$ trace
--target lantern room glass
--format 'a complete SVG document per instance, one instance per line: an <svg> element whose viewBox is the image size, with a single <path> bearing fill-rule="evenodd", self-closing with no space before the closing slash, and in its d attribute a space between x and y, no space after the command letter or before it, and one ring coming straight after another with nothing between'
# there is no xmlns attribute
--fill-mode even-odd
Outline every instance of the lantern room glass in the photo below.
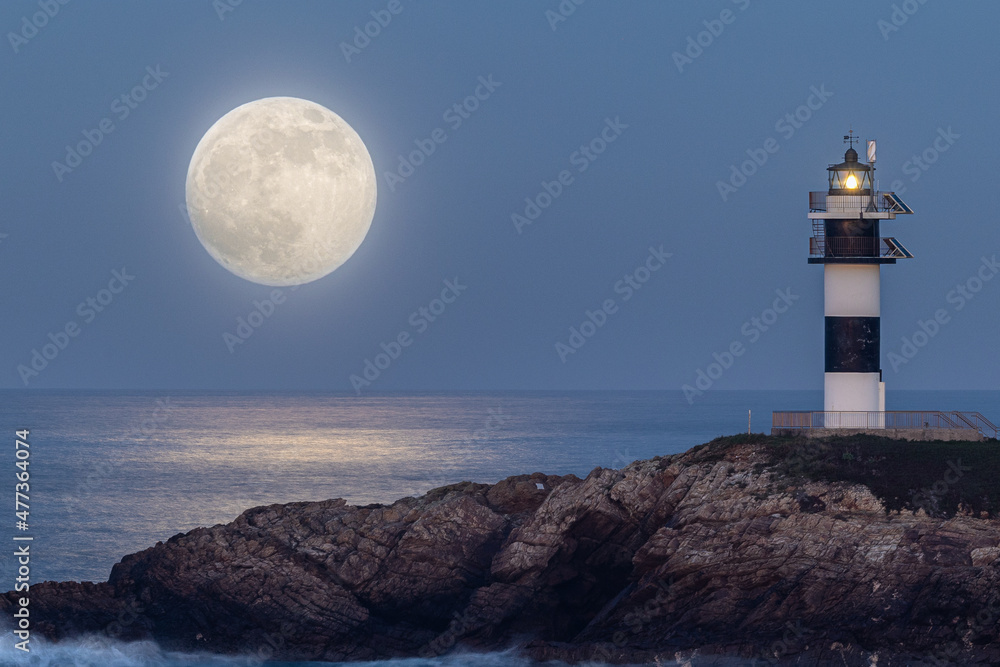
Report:
<svg viewBox="0 0 1000 667"><path fill-rule="evenodd" d="M861 168L859 164L857 168L852 168L840 169L834 168L829 171L829 187L831 191L837 190L847 193L856 193L860 194L866 190L870 190L872 186L871 181L871 172Z"/></svg>

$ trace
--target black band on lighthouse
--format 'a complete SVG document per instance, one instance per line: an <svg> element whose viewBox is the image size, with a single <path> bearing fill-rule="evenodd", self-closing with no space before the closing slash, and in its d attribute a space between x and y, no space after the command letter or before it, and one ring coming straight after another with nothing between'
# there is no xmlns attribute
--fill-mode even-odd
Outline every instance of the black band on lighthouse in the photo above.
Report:
<svg viewBox="0 0 1000 667"><path fill-rule="evenodd" d="M825 372L843 372L874 373L880 370L880 317L846 317L826 316L825 321Z"/></svg>

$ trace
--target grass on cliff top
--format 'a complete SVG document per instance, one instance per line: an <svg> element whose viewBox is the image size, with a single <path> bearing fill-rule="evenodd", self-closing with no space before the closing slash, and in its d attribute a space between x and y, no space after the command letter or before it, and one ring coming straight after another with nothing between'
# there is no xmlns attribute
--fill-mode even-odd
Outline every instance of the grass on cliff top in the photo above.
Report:
<svg viewBox="0 0 1000 667"><path fill-rule="evenodd" d="M770 467L779 473L791 477L820 481L865 484L891 510L923 508L930 516L949 517L961 512L993 517L1000 516L1000 442L994 439L981 442L953 441L911 442L867 435L847 436L818 439L745 434L718 438L707 444L700 453L707 458L723 458L730 448L743 444L765 444L771 457Z"/></svg>

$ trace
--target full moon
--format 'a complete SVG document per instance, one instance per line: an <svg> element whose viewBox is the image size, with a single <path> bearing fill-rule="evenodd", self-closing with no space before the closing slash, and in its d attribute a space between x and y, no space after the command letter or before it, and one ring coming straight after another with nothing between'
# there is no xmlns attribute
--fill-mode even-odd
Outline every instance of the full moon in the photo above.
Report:
<svg viewBox="0 0 1000 667"><path fill-rule="evenodd" d="M371 158L359 135L340 116L318 104L298 98L272 97L244 104L224 115L207 131L195 150L189 166L186 183L186 202L192 226L200 242L216 261L235 275L262 285L285 286L308 283L327 275L347 261L362 243L373 219L377 195L376 176Z"/></svg>

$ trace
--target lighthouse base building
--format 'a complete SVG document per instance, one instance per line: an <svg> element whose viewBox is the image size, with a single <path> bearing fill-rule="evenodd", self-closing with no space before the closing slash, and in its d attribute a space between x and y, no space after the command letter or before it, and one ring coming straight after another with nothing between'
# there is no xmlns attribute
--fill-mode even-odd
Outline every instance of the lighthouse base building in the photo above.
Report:
<svg viewBox="0 0 1000 667"><path fill-rule="evenodd" d="M868 141L867 163L861 162L853 144L857 140L852 133L843 138L849 145L842 162L828 166L829 190L809 193L809 215L813 228L808 263L824 265L824 403L822 412L773 412L772 434L803 434L811 436L865 432L910 439L934 439L973 440L997 436L997 428L978 413L930 411L887 411L880 359L881 318L880 297L881 267L914 257L895 237L881 237L880 223L914 212L893 192L878 192L873 185L876 154L875 141Z"/></svg>

